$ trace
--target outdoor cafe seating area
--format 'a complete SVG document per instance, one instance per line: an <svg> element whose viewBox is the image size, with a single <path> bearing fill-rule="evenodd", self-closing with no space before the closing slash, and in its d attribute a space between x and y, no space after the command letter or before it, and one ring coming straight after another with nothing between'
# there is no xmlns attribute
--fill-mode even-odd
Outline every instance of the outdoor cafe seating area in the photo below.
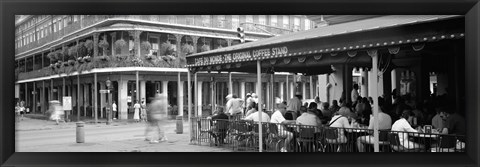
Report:
<svg viewBox="0 0 480 167"><path fill-rule="evenodd" d="M373 131L364 126L360 126L356 128L333 128L324 126L320 127L291 124L288 125L262 122L262 152L283 152L282 148L289 148L287 152L374 152L373 143L374 137L367 138L367 143L361 143L363 150L359 150L357 139L362 136L373 135ZM191 117L192 134L191 141L192 144L228 148L238 152L259 152L259 133L258 122L243 120L240 118L235 118L228 120L212 120L206 117ZM459 140L463 140L464 136L441 134L434 130L420 133L402 132L387 130L379 130L379 148L380 152L464 152L466 146L459 146ZM285 141L288 135L282 134L290 132L294 138L289 142L290 146L285 146Z"/></svg>

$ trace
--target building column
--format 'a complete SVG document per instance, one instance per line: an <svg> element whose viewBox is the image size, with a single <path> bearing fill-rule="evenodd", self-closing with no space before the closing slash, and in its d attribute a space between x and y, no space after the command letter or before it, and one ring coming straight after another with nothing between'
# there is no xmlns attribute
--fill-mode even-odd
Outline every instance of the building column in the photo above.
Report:
<svg viewBox="0 0 480 167"><path fill-rule="evenodd" d="M95 120L95 124L97 124L98 120L98 111L97 107L98 101L98 92L99 92L97 84L98 83L97 78L97 73L94 73L94 81L93 83L94 87L93 91L94 99L93 105L94 103L93 113ZM97 36L97 42L98 40L98 34ZM97 46L94 46L94 47L95 48ZM93 43L95 44L95 42Z"/></svg>
<svg viewBox="0 0 480 167"><path fill-rule="evenodd" d="M176 53L178 58L179 58L182 52L181 44L181 40L184 35L179 34L175 34L176 40Z"/></svg>
<svg viewBox="0 0 480 167"><path fill-rule="evenodd" d="M203 110L202 105L203 89L202 90L203 86L203 81L197 81L198 83L198 87L197 91L198 91L196 96L198 97L197 106L197 112L199 116L202 116L203 112L202 112Z"/></svg>
<svg viewBox="0 0 480 167"><path fill-rule="evenodd" d="M332 103L329 101L330 97L328 95L328 84L329 86L328 78L328 74L321 74L323 75L318 75L318 92L320 101Z"/></svg>
<svg viewBox="0 0 480 167"><path fill-rule="evenodd" d="M146 104L146 81L142 80L141 82L140 80L140 89L139 87L140 91L140 99L145 101Z"/></svg>
<svg viewBox="0 0 480 167"><path fill-rule="evenodd" d="M335 71L332 74L333 79L334 77L335 84L331 85L333 86L333 96L332 94L333 99L339 101L339 100L342 96L342 92L344 91L344 70L344 65L334 65L334 67Z"/></svg>
<svg viewBox="0 0 480 167"><path fill-rule="evenodd" d="M267 81L266 84L266 93L265 98L266 96L264 103L266 111L267 110L268 110L272 107L270 106L272 97L271 96L271 84L272 83L268 82L270 80L270 76Z"/></svg>
<svg viewBox="0 0 480 167"><path fill-rule="evenodd" d="M136 82L135 86L136 86L135 90L136 94L136 98L135 100L139 102L140 103L141 103L140 100L140 92L139 85L140 87L139 82L139 71L136 71Z"/></svg>
<svg viewBox="0 0 480 167"><path fill-rule="evenodd" d="M128 107L127 103L128 89L128 81L126 80L120 80L119 85L118 83L120 89L118 93L119 93L118 97L119 97L118 105L117 105L120 116L119 117L121 118L118 118L124 120L128 119Z"/></svg>
<svg viewBox="0 0 480 167"><path fill-rule="evenodd" d="M286 95L284 101L288 101L290 97L290 88L289 90L290 86L289 76L287 73L286 78L285 86L286 92L285 91Z"/></svg>
<svg viewBox="0 0 480 167"><path fill-rule="evenodd" d="M36 88L36 84L37 83L33 82L33 94L32 92L33 98L32 113L36 113L36 107L37 109L36 100L37 102L36 95L37 93Z"/></svg>
<svg viewBox="0 0 480 167"><path fill-rule="evenodd" d="M168 82L170 81L162 81L162 94L163 92L166 98L163 99L165 99L165 103L163 104L169 104L168 101ZM167 110L168 111L168 106L169 105L165 105L164 108L166 112ZM167 116L168 114L168 112L167 112Z"/></svg>
<svg viewBox="0 0 480 167"><path fill-rule="evenodd" d="M138 30L132 30L134 31L129 31L129 35L133 37L134 41L134 54L138 57L140 57L141 53L139 52L141 51L140 44L140 34L143 32ZM138 100L138 95L137 98Z"/></svg>
<svg viewBox="0 0 480 167"><path fill-rule="evenodd" d="M116 55L116 50L114 44L116 41L116 32L112 32L111 34L110 32L112 43L111 41L110 47L112 56Z"/></svg>
<svg viewBox="0 0 480 167"><path fill-rule="evenodd" d="M245 84L247 84L243 81L241 82L240 83L240 95L241 93L240 97L243 99L245 99L246 94L245 90L246 92L245 88Z"/></svg>
<svg viewBox="0 0 480 167"><path fill-rule="evenodd" d="M86 118L87 114L87 110L86 112L88 101L87 96L88 90L88 86L87 84L83 84L83 97L82 102L83 100L83 107L84 109L83 116L85 116Z"/></svg>
<svg viewBox="0 0 480 167"><path fill-rule="evenodd" d="M46 109L45 100L46 102L45 97L45 91L46 93L45 88L45 80L42 80L42 86L41 99L40 97L41 101L41 112L44 113L45 113Z"/></svg>
<svg viewBox="0 0 480 167"><path fill-rule="evenodd" d="M344 66L345 70L344 79L343 78L344 84L344 88L345 92L344 93L346 98L346 102L352 104L353 104L353 100L354 101L357 99L352 100L351 97L351 93L353 89L353 77L352 72L353 74L353 69L350 65L346 65Z"/></svg>
<svg viewBox="0 0 480 167"><path fill-rule="evenodd" d="M302 93L303 99L307 99L307 95L306 88L307 87L306 82L302 82Z"/></svg>
<svg viewBox="0 0 480 167"><path fill-rule="evenodd" d="M289 99L293 98L295 94L294 90L295 92L295 83L294 82L290 82L290 84L289 89L290 87L289 93L290 91L289 95L290 95ZM288 102L288 99L287 100Z"/></svg>
<svg viewBox="0 0 480 167"><path fill-rule="evenodd" d="M396 69L392 69L391 74L391 91L392 91L397 88L397 80Z"/></svg>
<svg viewBox="0 0 480 167"><path fill-rule="evenodd" d="M93 53L93 57L94 57L98 56L98 52L99 50L98 46L99 40L99 35L101 35L97 32L93 34L93 46L94 44Z"/></svg>
<svg viewBox="0 0 480 167"><path fill-rule="evenodd" d="M285 97L284 94L284 86L285 82L279 82L279 89L280 93L279 91L279 96L282 102L285 101L287 100L283 98Z"/></svg>
<svg viewBox="0 0 480 167"><path fill-rule="evenodd" d="M192 41L194 48L194 53L197 53L198 48L197 45L199 37L195 36L192 36Z"/></svg>
<svg viewBox="0 0 480 167"><path fill-rule="evenodd" d="M367 82L368 78L368 71L365 70L365 68L361 68L360 70L361 74L361 96L364 97L368 97L368 88L369 82Z"/></svg>
<svg viewBox="0 0 480 167"><path fill-rule="evenodd" d="M104 118L103 111L104 106L105 108L106 100L106 95L105 93L101 93L100 96L100 118ZM105 86L104 81L101 81L97 83L101 84L100 85L100 90L105 90L106 88L106 84ZM117 103L119 105L117 105L117 109L121 107L118 107L119 106L121 105L118 103ZM118 94L119 96L117 97L120 97L120 92ZM119 87L121 86L119 82ZM118 111L120 111L119 109Z"/></svg>
<svg viewBox="0 0 480 167"><path fill-rule="evenodd" d="M228 84L230 84L228 86L229 94L233 94L233 88L232 77L232 73L230 72L228 72L229 78Z"/></svg>
<svg viewBox="0 0 480 167"><path fill-rule="evenodd" d="M178 116L183 116L183 110L184 106L183 108L184 94L183 89L184 85L184 81L181 81L181 74L179 71L178 76L178 82L177 86L178 90L177 95L178 93L177 98L178 114Z"/></svg>

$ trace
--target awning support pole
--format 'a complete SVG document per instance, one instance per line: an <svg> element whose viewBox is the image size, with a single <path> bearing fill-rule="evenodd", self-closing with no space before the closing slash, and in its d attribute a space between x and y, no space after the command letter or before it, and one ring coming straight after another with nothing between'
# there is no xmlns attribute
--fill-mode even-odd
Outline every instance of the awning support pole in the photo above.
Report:
<svg viewBox="0 0 480 167"><path fill-rule="evenodd" d="M197 73L194 73L194 108L195 116L199 116L198 113L198 86Z"/></svg>
<svg viewBox="0 0 480 167"><path fill-rule="evenodd" d="M379 109L378 100L378 58L377 60L378 54L376 50L371 54L369 54L372 58L372 72L373 74L372 81L374 85L374 90L372 91L372 95L374 103L373 110L374 108L373 116L374 114L374 152L379 152L379 140L378 121L378 113Z"/></svg>
<svg viewBox="0 0 480 167"><path fill-rule="evenodd" d="M191 102L192 98L191 100L192 95L191 86L191 73L189 68L187 71L187 88L188 94L187 98L188 104L187 103L188 109L187 108L188 112L188 121L190 133L190 139L192 139L192 130L191 113L191 108L192 110L191 105L192 104Z"/></svg>
<svg viewBox="0 0 480 167"><path fill-rule="evenodd" d="M262 145L263 147L262 138L262 123L261 125L262 119L262 103L261 86L262 82L261 77L261 61L259 60L257 60L257 85L258 103L258 107L259 125L259 152L262 152Z"/></svg>
<svg viewBox="0 0 480 167"><path fill-rule="evenodd" d="M232 79L232 73L230 72L228 72L229 76L229 94L233 94L233 90Z"/></svg>

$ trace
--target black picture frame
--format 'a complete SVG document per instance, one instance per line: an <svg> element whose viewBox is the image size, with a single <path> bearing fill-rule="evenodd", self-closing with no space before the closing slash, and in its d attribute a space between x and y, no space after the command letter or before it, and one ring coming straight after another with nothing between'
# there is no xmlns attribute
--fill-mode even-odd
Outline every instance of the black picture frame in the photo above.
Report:
<svg viewBox="0 0 480 167"><path fill-rule="evenodd" d="M1 96L0 105L0 163L4 166L147 166L290 166L386 166L456 166L469 167L479 166L479 140L480 136L478 130L480 117L478 113L480 105L479 92L479 57L480 5L477 0L368 0L364 1L346 0L265 0L261 1L245 0L232 0L228 1L216 0L197 1L193 0L160 1L146 0L101 0L91 1L71 0L65 1L41 0L37 1L25 0L0 1L1 18L0 45L1 79L0 92ZM45 14L237 14L244 14L412 14L457 14L466 16L465 34L466 46L465 70L467 137L467 148L466 153L399 153L391 154L367 153L363 154L347 153L334 154L290 153L147 153L15 153L14 108L14 56L14 14L30 14L34 15Z"/></svg>

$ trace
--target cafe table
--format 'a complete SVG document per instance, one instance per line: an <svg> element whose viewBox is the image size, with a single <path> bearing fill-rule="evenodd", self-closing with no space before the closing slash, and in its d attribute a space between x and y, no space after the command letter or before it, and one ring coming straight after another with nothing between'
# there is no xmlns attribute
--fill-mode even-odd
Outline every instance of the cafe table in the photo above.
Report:
<svg viewBox="0 0 480 167"><path fill-rule="evenodd" d="M417 132L419 133L408 133L409 135L410 136L414 138L414 140L416 140L425 145L426 152L428 152L429 151L431 147L432 141L437 141L435 140L439 139L440 133L436 130L434 129L433 128L431 133Z"/></svg>

